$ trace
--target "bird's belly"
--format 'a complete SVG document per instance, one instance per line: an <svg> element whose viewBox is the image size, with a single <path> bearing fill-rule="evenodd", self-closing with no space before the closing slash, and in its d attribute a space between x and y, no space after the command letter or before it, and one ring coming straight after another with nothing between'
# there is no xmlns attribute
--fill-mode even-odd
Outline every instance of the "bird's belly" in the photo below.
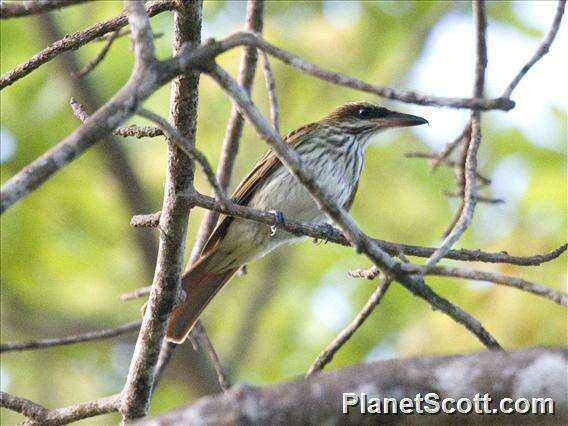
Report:
<svg viewBox="0 0 568 426"><path fill-rule="evenodd" d="M219 248L215 263L219 270L240 266L263 256L272 250L284 244L301 239L281 229L272 231L270 226L252 221L235 218L227 230L227 234ZM324 223L327 219L326 215L317 205L306 189L285 169L281 168L260 188L255 193L248 205L253 208L264 210L274 210L282 213L285 219L316 223ZM352 184L342 179L341 173L335 173L331 170L319 170L323 173L328 172L328 176L318 179L326 192L337 204L343 205L347 202L355 188L355 180Z"/></svg>

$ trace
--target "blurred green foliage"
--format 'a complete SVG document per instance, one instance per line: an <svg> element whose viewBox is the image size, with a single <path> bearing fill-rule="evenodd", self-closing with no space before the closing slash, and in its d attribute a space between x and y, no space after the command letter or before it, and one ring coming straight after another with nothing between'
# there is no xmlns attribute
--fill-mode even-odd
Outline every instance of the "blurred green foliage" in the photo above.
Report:
<svg viewBox="0 0 568 426"><path fill-rule="evenodd" d="M103 152L94 148L1 216L2 342L17 341L64 335L123 323L138 317L142 301L120 302L119 295L150 283L133 234L156 231L129 228L130 214L116 181L102 163ZM356 313L376 286L376 282L351 279L345 273L350 269L368 266L369 262L349 248L307 241L281 250L249 266L247 275L234 279L202 316L222 359L230 363L234 380L264 385L302 375L319 352ZM443 2L267 2L265 38L320 65L379 84L397 85L423 52L424 41L438 20L450 9L469 15L467 4ZM555 136L565 152L542 147L515 129L505 130L486 121L481 157L483 172L490 176L503 160L512 158L526 165L528 184L515 204L514 215L503 232L486 232L498 207L480 204L473 225L463 238L462 246L525 255L547 251L563 243L566 236L566 110L550 108L562 131ZM368 149L363 177L352 213L368 234L388 240L427 245L437 243L457 204L441 194L453 186L453 173L445 169L429 175L426 161L403 158L404 152L429 148L410 131L398 131L381 138L382 143ZM127 370L135 336L2 356L2 389L54 408L120 391ZM467 352L483 348L466 330L395 284L378 309L338 354L329 369L373 359L439 353ZM4 181L79 126L67 103L74 93L55 60L1 92L1 125L16 141L15 153L2 164L1 177ZM566 310L551 302L507 288L446 278L431 278L427 281L438 291L476 316L506 348L566 343ZM282 110L282 133L316 119L344 101L374 98L306 76L273 60ZM214 164L217 160L230 107L229 101L206 76L200 86L198 145ZM162 139L121 141L156 211L160 207L166 158L165 144ZM1 72L6 72L46 46L34 17L1 21ZM106 59L89 77L106 100L128 79L133 61L127 37L116 41ZM201 393L183 372L193 366L175 364L176 374L167 374L153 401L152 413L172 408ZM69 33L121 12L122 2L99 1L54 13L62 31ZM242 27L245 2L205 3L204 35L220 37ZM525 268L495 265L475 267L520 276L560 289L566 288L566 257L539 267ZM266 148L247 124L243 137L233 187ZM542 34L512 12L510 2L491 2L489 17L534 38L536 44ZM161 59L170 55L172 13L165 13L152 19L153 30L166 33L155 42ZM168 110L169 88L164 86L145 105L165 115ZM265 111L269 107L260 71L254 85L254 99ZM86 64L103 46L99 41L81 48L76 54ZM236 74L240 50L225 53L218 61ZM191 213L188 246L190 248L204 211L197 209ZM339 26L326 8L338 8L349 17ZM111 416L84 421L85 424L103 424L117 420ZM198 190L210 191L202 174L196 173ZM251 305L266 288L273 288L262 303ZM246 319L256 319L245 335L239 332ZM3 423L10 424L19 417L3 414ZM192 350L185 345L178 352Z"/></svg>

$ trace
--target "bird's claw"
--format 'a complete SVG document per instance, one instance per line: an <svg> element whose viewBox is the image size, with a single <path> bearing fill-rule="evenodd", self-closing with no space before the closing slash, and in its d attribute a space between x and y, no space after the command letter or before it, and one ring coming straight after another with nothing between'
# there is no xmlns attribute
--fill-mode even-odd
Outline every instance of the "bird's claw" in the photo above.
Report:
<svg viewBox="0 0 568 426"><path fill-rule="evenodd" d="M273 225L270 227L271 233L270 235L271 237L275 235L278 227L279 226L281 227L285 225L285 222L284 215L281 211L275 210L270 210L269 212L275 215L277 225Z"/></svg>

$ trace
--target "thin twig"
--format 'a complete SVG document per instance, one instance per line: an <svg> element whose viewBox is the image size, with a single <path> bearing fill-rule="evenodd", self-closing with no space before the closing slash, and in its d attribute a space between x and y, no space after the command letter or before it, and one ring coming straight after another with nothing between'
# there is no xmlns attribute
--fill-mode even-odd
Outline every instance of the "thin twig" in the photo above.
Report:
<svg viewBox="0 0 568 426"><path fill-rule="evenodd" d="M563 306L568 306L568 294L519 278L485 271L469 270L461 268L443 266L435 265L437 266L426 267L419 265L405 265L403 269L411 273L419 273L425 275L432 275L447 276L463 278L479 281L486 281L516 288L548 299Z"/></svg>
<svg viewBox="0 0 568 426"><path fill-rule="evenodd" d="M120 297L121 301L126 301L133 300L147 296L150 292L151 288L151 286L145 286L147 287L142 287L136 290L131 292L123 293Z"/></svg>
<svg viewBox="0 0 568 426"><path fill-rule="evenodd" d="M36 14L40 14L85 2L89 0L51 0L47 1L30 1L4 2L0 3L0 19L5 19L15 17L22 17Z"/></svg>
<svg viewBox="0 0 568 426"><path fill-rule="evenodd" d="M477 188L477 155L481 141L480 110L472 110L470 119L471 127L471 136L468 146L463 148L466 153L463 175L465 179L463 191L464 195L459 217L439 248L427 261L428 266L435 265L459 239L468 227L472 219L476 204ZM476 0L472 2L475 28L476 50L475 79L473 93L474 98L481 98L483 93L487 63L486 30L487 24L486 19L485 4L483 0Z"/></svg>
<svg viewBox="0 0 568 426"><path fill-rule="evenodd" d="M423 275L445 276L469 279L479 281L485 281L512 287L543 297L563 306L568 306L568 294L542 285L519 278L496 273L461 268L436 265L431 267L420 265L409 264L402 267L408 273L417 273ZM358 269L349 271L349 276L356 278L374 279L380 272L378 268L374 266L366 269Z"/></svg>
<svg viewBox="0 0 568 426"><path fill-rule="evenodd" d="M562 19L565 7L566 0L558 0L556 12L551 26L547 34L529 61L522 67L503 93L502 98L510 98L515 88L526 74L541 58L547 54L558 32Z"/></svg>
<svg viewBox="0 0 568 426"><path fill-rule="evenodd" d="M55 346L59 346L96 340L100 340L115 337L138 330L141 324L141 321L134 321L118 327L111 328L74 335L57 338L49 338L26 342L4 343L0 344L0 353L4 352L37 349L41 349Z"/></svg>
<svg viewBox="0 0 568 426"><path fill-rule="evenodd" d="M221 206L215 199L196 192L184 195L188 204L216 211L223 214L259 222L285 230L297 236L305 236L346 246L351 245L340 230L328 225L318 225L287 218L284 222L278 221L273 213L236 204L231 202L226 208ZM555 259L567 250L568 244L564 244L547 253L530 256L513 256L504 251L498 252L487 252L479 250L457 249L450 250L444 257L448 259L472 262L501 263L522 266L537 266ZM373 239L383 250L392 255L403 253L407 255L428 258L435 252L436 248L419 246L392 242L379 239ZM159 218L159 212L149 215L142 215L133 217L132 221L142 224L148 221L155 223Z"/></svg>
<svg viewBox="0 0 568 426"><path fill-rule="evenodd" d="M443 164L449 167L455 168L460 165L455 161L440 157L440 155L435 153L421 152L413 151L411 152L407 152L403 155L408 158L420 158L431 159L437 162L437 164ZM481 184L486 185L490 185L492 180L478 172L477 173L477 177Z"/></svg>
<svg viewBox="0 0 568 426"><path fill-rule="evenodd" d="M270 63L268 56L264 51L260 50L260 55L262 59L263 69L270 107L270 113L271 121L276 131L280 134L280 110L278 98L277 93L276 81Z"/></svg>
<svg viewBox="0 0 568 426"><path fill-rule="evenodd" d="M108 40L112 35L112 33L110 34L105 34L98 37L91 41L98 42L104 42ZM122 37L130 35L130 29L128 28L121 28L120 30L119 28L119 33L117 38L122 38ZM154 40L158 39L164 36L164 32L154 32Z"/></svg>
<svg viewBox="0 0 568 426"><path fill-rule="evenodd" d="M431 164L431 171L435 171L439 166L442 163L449 158L449 157L458 146L463 143L463 141L471 139L471 123L469 120L468 122L460 134L452 141L446 144L442 151L434 158Z"/></svg>
<svg viewBox="0 0 568 426"><path fill-rule="evenodd" d="M5 392L0 392L0 406L7 409L17 412L27 417L29 421L24 422L24 425L36 425L49 426L62 425L83 419L99 415L117 411L119 402L120 395L113 395L96 399L66 407L54 409L48 409L30 400L12 395Z"/></svg>
<svg viewBox="0 0 568 426"><path fill-rule="evenodd" d="M163 131L159 127L151 126L145 126L131 125L129 126L123 127L115 129L112 133L117 136L126 137L144 138L147 137L153 138L154 137L163 136ZM85 110L84 106L79 103L72 97L70 100L71 107L75 116L84 123L90 117Z"/></svg>
<svg viewBox="0 0 568 426"><path fill-rule="evenodd" d="M94 59L87 64L84 68L74 75L75 78L82 78L92 71L99 63L103 60L110 49L114 41L119 35L120 30L115 30L106 41L103 47Z"/></svg>
<svg viewBox="0 0 568 426"><path fill-rule="evenodd" d="M99 37L127 25L128 21L126 14L121 14L120 16L95 24L85 29L66 36L66 37L51 44L47 47L22 64L0 76L0 90L12 84L18 80L26 76L39 67L53 59L64 52L77 49L82 46ZM176 0L157 0L148 3L147 8L149 16L153 16L176 7Z"/></svg>
<svg viewBox="0 0 568 426"><path fill-rule="evenodd" d="M194 326L194 330L191 334L191 338L206 351L211 361L217 375L218 381L223 391L229 390L231 386L231 383L226 372L214 347L208 336L204 331L202 324L199 322Z"/></svg>
<svg viewBox="0 0 568 426"><path fill-rule="evenodd" d="M342 73L330 71L312 63L292 53L286 51L268 42L256 34L241 32L232 35L223 40L209 43L208 46L215 51L225 51L237 45L255 46L280 60L286 64L322 80L338 85L373 94L385 98L407 103L458 109L501 110L507 111L515 107L515 103L509 99L498 98L490 99L485 99L477 97L469 98L459 98L432 96L412 91L408 91L371 84L361 80Z"/></svg>
<svg viewBox="0 0 568 426"><path fill-rule="evenodd" d="M334 339L318 356L312 364L307 372L306 377L310 377L315 373L323 369L325 365L332 361L334 355L352 336L371 314L382 300L392 281L390 277L384 277L382 281L377 287L361 310L356 316Z"/></svg>
<svg viewBox="0 0 568 426"><path fill-rule="evenodd" d="M504 199L497 198L493 198L479 195L475 195L475 198L476 202L482 203L493 204L501 204L506 203ZM465 193L461 192L443 191L444 195L450 198L463 198L464 194Z"/></svg>

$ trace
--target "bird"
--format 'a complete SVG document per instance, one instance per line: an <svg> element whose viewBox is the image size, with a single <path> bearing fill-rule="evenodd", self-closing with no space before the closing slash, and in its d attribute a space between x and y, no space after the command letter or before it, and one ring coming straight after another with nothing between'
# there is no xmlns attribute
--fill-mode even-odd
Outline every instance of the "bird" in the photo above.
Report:
<svg viewBox="0 0 568 426"><path fill-rule="evenodd" d="M424 118L391 110L367 101L344 103L320 120L303 126L287 134L283 140L298 153L304 167L313 174L324 191L335 203L349 210L354 200L363 166L363 154L372 136L387 129L421 125L428 123ZM204 309L218 292L242 267L281 246L302 239L283 230L274 231L269 225L230 216L221 216L197 259L182 276L182 293L186 295L173 309L169 318L166 336L168 341L179 344L184 342ZM317 205L309 193L282 163L273 151L268 150L236 188L231 198L235 203L257 209L276 212L279 219L288 218L318 224L330 223L328 217Z"/></svg>

